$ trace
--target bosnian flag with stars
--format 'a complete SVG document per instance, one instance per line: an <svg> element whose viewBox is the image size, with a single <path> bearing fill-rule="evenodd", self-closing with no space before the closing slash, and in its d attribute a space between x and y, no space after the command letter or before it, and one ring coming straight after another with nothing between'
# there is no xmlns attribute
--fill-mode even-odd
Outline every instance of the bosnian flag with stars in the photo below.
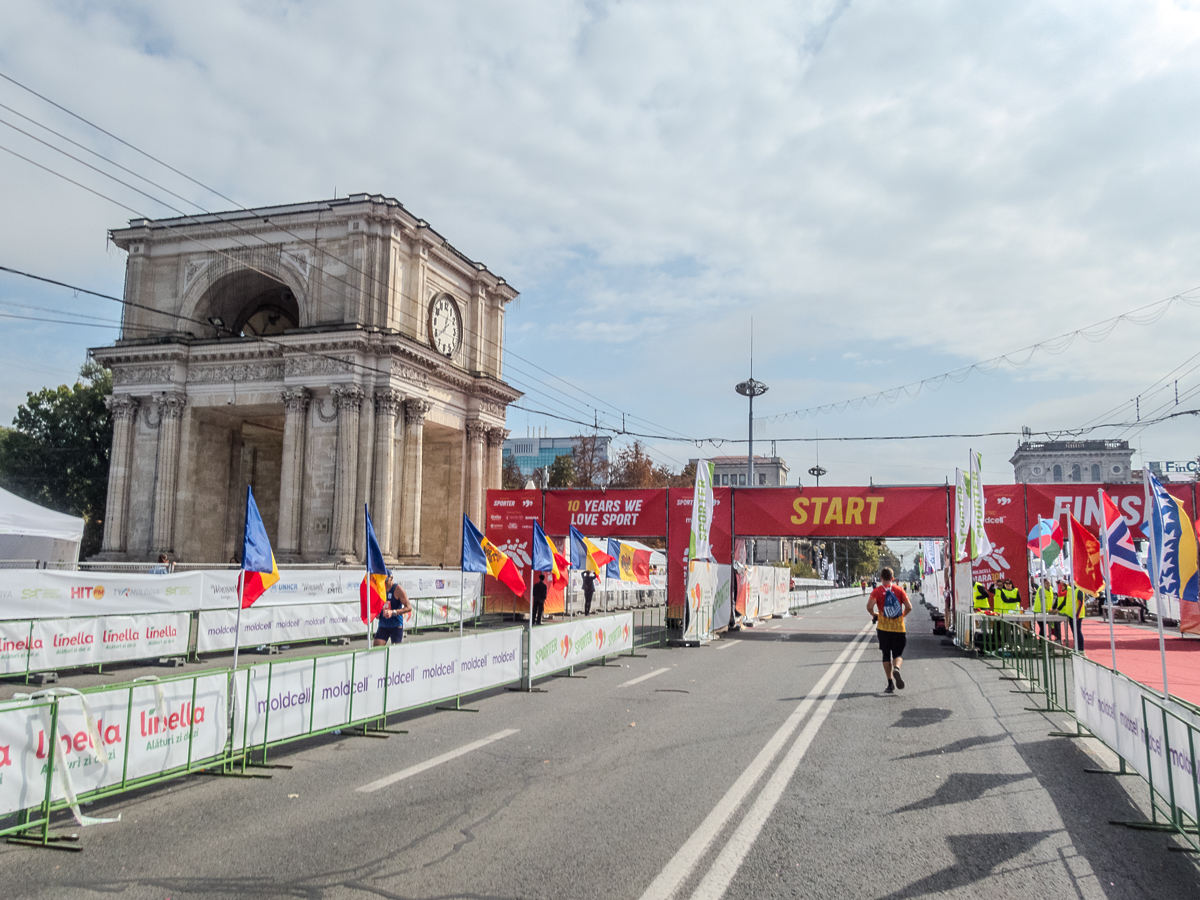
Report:
<svg viewBox="0 0 1200 900"><path fill-rule="evenodd" d="M1101 489L1099 493L1102 507L1104 523L1104 541L1109 563L1109 589L1112 594L1149 600L1154 594L1149 577L1138 559L1128 525L1112 498Z"/></svg>
<svg viewBox="0 0 1200 900"><path fill-rule="evenodd" d="M1190 520L1180 501L1169 493L1147 467L1144 471L1147 492L1150 502L1148 536L1150 540L1149 560L1152 577L1160 595L1178 600L1180 606L1180 629L1186 633L1200 633L1200 581L1196 537Z"/></svg>

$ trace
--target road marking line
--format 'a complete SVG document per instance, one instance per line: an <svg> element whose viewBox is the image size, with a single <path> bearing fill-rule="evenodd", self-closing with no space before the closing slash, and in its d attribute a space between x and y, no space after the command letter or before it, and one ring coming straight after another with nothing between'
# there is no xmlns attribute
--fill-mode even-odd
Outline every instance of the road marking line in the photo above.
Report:
<svg viewBox="0 0 1200 900"><path fill-rule="evenodd" d="M716 650L723 650L742 643L731 639L724 639L717 644Z"/></svg>
<svg viewBox="0 0 1200 900"><path fill-rule="evenodd" d="M643 675L636 677L621 684L622 687L634 685L647 680L663 673L670 671L670 668L661 668Z"/></svg>
<svg viewBox="0 0 1200 900"><path fill-rule="evenodd" d="M509 736L518 733L519 729L507 729L412 766L357 788L357 792L367 793L374 792L408 778Z"/></svg>
<svg viewBox="0 0 1200 900"><path fill-rule="evenodd" d="M722 829L824 691L842 664L854 652L856 644L863 647L862 639L873 626L868 624L850 642L804 699L751 762L699 826L660 872L642 895L641 900L669 900L705 855L711 843Z"/></svg>
<svg viewBox="0 0 1200 900"><path fill-rule="evenodd" d="M861 641L848 664L843 667L836 682L808 722L782 761L775 770L736 829L722 848L711 868L692 895L692 900L720 900L725 892L782 796L787 786L868 645L868 641Z"/></svg>

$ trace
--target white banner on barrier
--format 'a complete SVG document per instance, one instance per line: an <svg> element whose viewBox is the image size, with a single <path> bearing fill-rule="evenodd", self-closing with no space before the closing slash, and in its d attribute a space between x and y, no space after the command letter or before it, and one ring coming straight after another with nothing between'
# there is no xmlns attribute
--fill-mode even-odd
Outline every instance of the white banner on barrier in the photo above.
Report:
<svg viewBox="0 0 1200 900"><path fill-rule="evenodd" d="M730 565L717 564L716 573L712 622L714 631L728 628L732 610L732 600L731 593L732 583L731 578L732 570Z"/></svg>
<svg viewBox="0 0 1200 900"><path fill-rule="evenodd" d="M292 606L255 605L242 611L241 624L241 643L243 647L276 644L338 636L365 637L367 627L361 622L360 605L357 599L351 603L300 604ZM197 640L197 653L233 649L237 625L237 609L206 610L200 611Z"/></svg>
<svg viewBox="0 0 1200 900"><path fill-rule="evenodd" d="M585 618L555 625L538 626L532 630L531 641L530 678L536 678L607 655L631 649L633 644L633 616L629 613L608 616Z"/></svg>
<svg viewBox="0 0 1200 900"><path fill-rule="evenodd" d="M690 561L688 567L685 598L685 621L682 638L686 641L712 640L713 636L713 616L716 596L717 564L703 561Z"/></svg>
<svg viewBox="0 0 1200 900"><path fill-rule="evenodd" d="M260 597L252 608L279 606L287 607L301 605L358 602L360 585L365 573L358 569L326 570L290 570L280 569L280 580ZM452 601L456 606L462 586L462 572L434 569L396 570L393 574L411 600ZM203 609L237 609L236 583L238 574L236 570L204 571ZM481 597L482 576L478 573L466 573L465 596L468 601Z"/></svg>
<svg viewBox="0 0 1200 900"><path fill-rule="evenodd" d="M222 673L160 683L149 683L60 698L56 740L64 766L56 766L52 799L66 799L68 784L75 795L122 782L126 759L129 766L124 778L134 779L157 774L220 755L228 735L224 717L227 675ZM36 709L8 709L0 712L0 815L38 805L44 797L46 770L50 754L51 713L49 705ZM189 747L189 732L194 725L195 733Z"/></svg>
<svg viewBox="0 0 1200 900"><path fill-rule="evenodd" d="M202 574L198 572L157 575L104 572L65 572L29 569L6 569L0 582L0 618L8 620L179 612L198 608L202 592Z"/></svg>
<svg viewBox="0 0 1200 900"><path fill-rule="evenodd" d="M521 629L399 645L308 660L254 666L248 675L239 671L237 697L249 697L248 708L238 703L235 718L235 745L240 749L248 739L250 745L296 737L312 731L334 728L351 721L401 710L516 681L521 677Z"/></svg>
<svg viewBox="0 0 1200 900"><path fill-rule="evenodd" d="M69 619L43 619L0 623L0 673L7 674L52 670L76 666L84 666L170 655L185 655L188 648L190 613L180 613Z"/></svg>

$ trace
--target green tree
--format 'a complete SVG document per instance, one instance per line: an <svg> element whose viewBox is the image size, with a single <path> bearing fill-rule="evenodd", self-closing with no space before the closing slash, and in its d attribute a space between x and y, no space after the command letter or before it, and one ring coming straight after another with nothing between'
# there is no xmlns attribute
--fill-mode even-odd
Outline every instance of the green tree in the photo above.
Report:
<svg viewBox="0 0 1200 900"><path fill-rule="evenodd" d="M520 489L524 487L526 478L516 460L514 455L510 454L504 458L502 469L502 485L503 489L508 490Z"/></svg>
<svg viewBox="0 0 1200 900"><path fill-rule="evenodd" d="M548 483L549 488L567 488L572 487L575 481L575 470L574 459L571 454L564 454L556 457L549 468Z"/></svg>
<svg viewBox="0 0 1200 900"><path fill-rule="evenodd" d="M80 556L84 558L98 552L102 539L113 428L105 397L112 392L112 373L90 360L80 369L80 380L70 387L65 385L28 393L26 403L19 407L11 429L0 435L0 486L23 498L58 511L82 517L86 522Z"/></svg>

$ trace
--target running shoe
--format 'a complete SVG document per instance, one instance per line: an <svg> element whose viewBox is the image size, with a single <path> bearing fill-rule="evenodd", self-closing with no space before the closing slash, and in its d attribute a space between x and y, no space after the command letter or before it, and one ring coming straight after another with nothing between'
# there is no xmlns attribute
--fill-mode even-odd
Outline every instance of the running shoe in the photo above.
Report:
<svg viewBox="0 0 1200 900"><path fill-rule="evenodd" d="M899 689L904 689L905 683L898 668L893 668L893 675L895 686Z"/></svg>
<svg viewBox="0 0 1200 900"><path fill-rule="evenodd" d="M893 694L895 692L895 688L893 682L889 680L884 692L889 694Z"/></svg>

